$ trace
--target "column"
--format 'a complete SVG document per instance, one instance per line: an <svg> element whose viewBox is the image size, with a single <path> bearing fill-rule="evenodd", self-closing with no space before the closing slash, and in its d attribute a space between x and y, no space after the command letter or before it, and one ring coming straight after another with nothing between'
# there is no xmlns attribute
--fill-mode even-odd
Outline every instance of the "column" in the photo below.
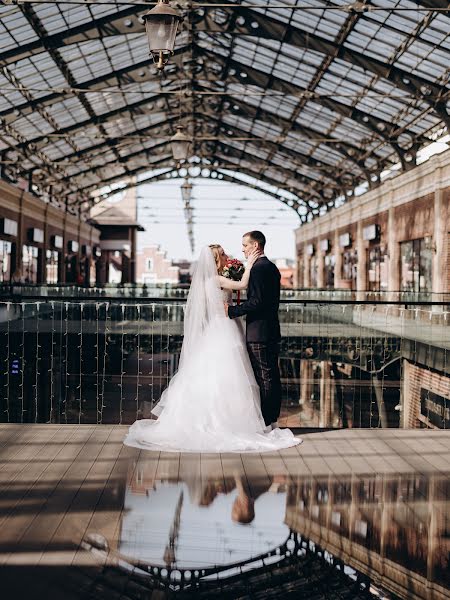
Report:
<svg viewBox="0 0 450 600"><path fill-rule="evenodd" d="M366 245L363 239L363 229L362 222L358 220L357 227L357 235L356 246L358 255L357 272L357 292L366 292L366 283L367 279L366 268L367 261L366 252ZM363 299L366 294L362 294L361 297L356 296L359 299Z"/></svg>
<svg viewBox="0 0 450 600"><path fill-rule="evenodd" d="M309 425L315 422L311 422L314 418L314 410L311 404L311 399L313 388L314 375L313 374L313 363L311 360L303 359L300 362L300 403L302 407L301 420L303 425L307 424Z"/></svg>
<svg viewBox="0 0 450 600"><path fill-rule="evenodd" d="M333 419L334 391L334 382L331 377L331 363L328 361L321 361L320 366L321 370L320 389L320 420L319 427L331 427Z"/></svg>
<svg viewBox="0 0 450 600"><path fill-rule="evenodd" d="M130 275L129 281L134 284L136 283L136 230L134 227L130 232L131 253L130 256L130 270L129 277Z"/></svg>
<svg viewBox="0 0 450 600"><path fill-rule="evenodd" d="M433 293L442 293L447 292L447 278L448 280L447 271L448 267L447 262L447 253L446 242L447 234L446 227L447 219L448 203L444 201L444 194L442 189L436 189L434 195L434 233L432 243L432 247L436 250L433 252L432 267L432 289Z"/></svg>
<svg viewBox="0 0 450 600"><path fill-rule="evenodd" d="M24 204L24 196L26 192L22 191L20 196L19 203L19 211L17 216L18 222L18 232L16 242L17 246L16 251L16 261L15 267L12 272L19 271L20 275L22 275L22 268L23 248L23 244L25 237L26 232L24 232L23 216Z"/></svg>
<svg viewBox="0 0 450 600"><path fill-rule="evenodd" d="M311 284L310 273L310 262L311 258L309 254L307 254L306 247L307 249L307 244L305 244L304 247L303 251L304 255L304 288L310 288Z"/></svg>
<svg viewBox="0 0 450 600"><path fill-rule="evenodd" d="M325 279L324 275L325 259L323 251L321 249L318 241L316 245L317 251L317 288L325 288Z"/></svg>
<svg viewBox="0 0 450 600"><path fill-rule="evenodd" d="M400 246L397 237L397 230L394 213L395 209L391 207L388 213L388 229L387 233L388 247L388 256L389 254L388 265L389 270L388 279L388 292L398 292L401 286L400 277ZM393 300L398 299L391 293L388 297Z"/></svg>
<svg viewBox="0 0 450 600"><path fill-rule="evenodd" d="M47 259L46 255L47 251L51 246L48 234L48 214L49 204L46 204L44 212L44 224L43 222L44 240L43 247L40 258L40 265L39 269L41 276L41 283L46 284L47 282Z"/></svg>
<svg viewBox="0 0 450 600"><path fill-rule="evenodd" d="M333 251L335 259L334 280L334 288L342 288L342 281L341 277L342 271L342 254L341 249L339 243L339 234L336 228L334 238Z"/></svg>

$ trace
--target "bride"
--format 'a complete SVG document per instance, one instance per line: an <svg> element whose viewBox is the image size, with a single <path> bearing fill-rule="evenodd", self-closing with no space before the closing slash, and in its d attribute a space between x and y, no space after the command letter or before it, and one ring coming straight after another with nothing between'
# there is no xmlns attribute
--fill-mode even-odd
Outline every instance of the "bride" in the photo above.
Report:
<svg viewBox="0 0 450 600"><path fill-rule="evenodd" d="M220 245L210 245L202 249L193 277L187 301L184 322L184 336L178 370L163 393L159 403L152 411L159 418L136 421L130 428L124 441L126 445L158 451L189 452L256 452L271 451L292 446L301 442L290 430L272 429L266 427L261 413L259 391L246 348L243 329L239 324L239 319L231 320L224 313L224 301L229 301L233 290L241 290L247 288L251 268L258 257L257 252L250 257L242 280L238 282L230 280L220 275L228 257Z"/></svg>

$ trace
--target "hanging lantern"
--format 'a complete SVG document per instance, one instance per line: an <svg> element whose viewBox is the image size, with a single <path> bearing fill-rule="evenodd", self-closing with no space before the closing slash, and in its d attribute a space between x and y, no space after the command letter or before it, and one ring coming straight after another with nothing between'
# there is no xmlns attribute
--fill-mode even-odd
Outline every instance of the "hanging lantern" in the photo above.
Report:
<svg viewBox="0 0 450 600"><path fill-rule="evenodd" d="M158 3L147 13L143 17L145 24L149 45L150 53L158 70L163 70L168 61L169 57L173 54L178 24L182 19L178 12L170 6L168 0L158 0Z"/></svg>
<svg viewBox="0 0 450 600"><path fill-rule="evenodd" d="M191 183L187 180L182 184L181 188L182 198L185 205L189 206L192 194L192 189L193 187Z"/></svg>
<svg viewBox="0 0 450 600"><path fill-rule="evenodd" d="M172 151L173 156L177 164L187 160L189 152L190 142L191 140L186 135L183 130L183 128L180 124L177 128L177 132L170 140Z"/></svg>

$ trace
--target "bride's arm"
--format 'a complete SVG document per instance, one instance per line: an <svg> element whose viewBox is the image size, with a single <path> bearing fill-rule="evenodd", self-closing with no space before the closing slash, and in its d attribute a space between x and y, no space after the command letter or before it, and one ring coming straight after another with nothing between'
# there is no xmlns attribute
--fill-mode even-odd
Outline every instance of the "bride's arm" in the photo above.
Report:
<svg viewBox="0 0 450 600"><path fill-rule="evenodd" d="M258 251L249 255L247 265L245 269L244 275L240 281L235 281L219 275L218 280L219 284L222 289L233 290L242 290L247 289L250 276L250 272L253 265L261 253Z"/></svg>

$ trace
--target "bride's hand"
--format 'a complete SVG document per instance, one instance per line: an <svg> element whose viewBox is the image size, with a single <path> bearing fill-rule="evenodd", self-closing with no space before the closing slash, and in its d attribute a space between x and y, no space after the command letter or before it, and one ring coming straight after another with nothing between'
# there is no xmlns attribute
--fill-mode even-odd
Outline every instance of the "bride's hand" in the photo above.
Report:
<svg viewBox="0 0 450 600"><path fill-rule="evenodd" d="M258 258L261 256L262 252L258 249L257 249L250 253L247 259L247 268L251 268Z"/></svg>

